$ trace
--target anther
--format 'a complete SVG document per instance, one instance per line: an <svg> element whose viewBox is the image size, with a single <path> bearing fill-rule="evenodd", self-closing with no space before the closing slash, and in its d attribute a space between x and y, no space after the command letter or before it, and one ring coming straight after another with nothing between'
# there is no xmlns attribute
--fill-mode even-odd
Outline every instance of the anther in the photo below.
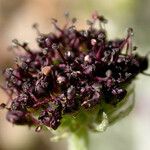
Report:
<svg viewBox="0 0 150 150"><path fill-rule="evenodd" d="M22 47L26 52L31 53L31 52L28 46L28 43L24 42L22 45L17 39L13 39L12 42L13 43L18 46Z"/></svg>
<svg viewBox="0 0 150 150"><path fill-rule="evenodd" d="M39 30L39 25L36 23L35 22L32 26L32 28L36 30L37 34L37 35L41 35L41 32Z"/></svg>

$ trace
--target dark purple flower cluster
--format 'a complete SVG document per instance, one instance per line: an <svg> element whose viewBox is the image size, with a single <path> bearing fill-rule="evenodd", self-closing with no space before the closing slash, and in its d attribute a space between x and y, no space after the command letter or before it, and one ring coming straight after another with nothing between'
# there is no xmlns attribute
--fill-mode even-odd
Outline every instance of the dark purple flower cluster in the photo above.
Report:
<svg viewBox="0 0 150 150"><path fill-rule="evenodd" d="M14 124L24 124L40 126L46 125L45 126L55 129L60 125L63 115L75 112L82 108L87 109L91 108L99 104L103 101L112 105L115 105L125 97L127 93L126 88L137 75L147 69L148 65L148 61L146 57L142 57L135 53L136 47L132 47L132 42L133 32L131 28L128 29L127 35L124 39L108 40L106 31L103 26L107 21L104 17L95 13L90 21L87 21L89 28L84 30L77 30L74 24L76 21L75 17L72 19L68 18L69 22L61 29L57 24L57 20L52 19L52 23L56 29L56 33L42 34L38 30L35 24L34 26L38 32L37 42L39 46L39 51L35 52L29 48L27 43L20 43L16 40L12 41L17 47L25 50L25 54L19 54L16 60L16 63L13 68L8 68L3 72L6 80L6 91L10 98L7 105L1 103L1 107L4 107L8 109L7 120ZM98 29L95 27L95 23L99 23L100 27Z"/></svg>

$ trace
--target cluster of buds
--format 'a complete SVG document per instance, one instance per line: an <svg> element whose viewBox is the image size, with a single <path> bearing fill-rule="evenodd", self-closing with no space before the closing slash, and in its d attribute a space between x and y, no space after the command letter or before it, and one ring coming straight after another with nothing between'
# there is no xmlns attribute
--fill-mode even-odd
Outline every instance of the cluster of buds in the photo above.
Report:
<svg viewBox="0 0 150 150"><path fill-rule="evenodd" d="M15 48L25 50L25 53L17 54L16 63L13 68L8 68L4 71L4 75L6 82L6 86L3 87L9 96L9 101L5 104L1 104L1 107L8 109L7 116L6 115L7 120L14 124L23 125L27 124L28 126L34 125L38 127L37 129L42 126L46 126L55 130L60 126L63 116L67 114L71 115L76 112L78 112L82 109L91 109L96 106L100 106L102 102L115 106L124 99L127 93L127 88L139 73L141 73L148 68L148 61L147 57L143 57L134 52L137 48L132 45L133 30L130 27L127 32L127 36L123 39L108 40L106 31L104 27L107 21L104 17L95 13L92 15L92 19L87 21L88 25L88 29L82 30L78 30L75 26L76 18L71 18L67 15L67 22L64 27L60 28L57 23L57 19L52 19L52 23L56 29L55 33L44 34L40 33L36 24L34 27L38 33L37 42L39 47L39 51L34 51L29 48L27 43L21 43L14 39ZM99 24L99 28L94 27L97 22Z"/></svg>

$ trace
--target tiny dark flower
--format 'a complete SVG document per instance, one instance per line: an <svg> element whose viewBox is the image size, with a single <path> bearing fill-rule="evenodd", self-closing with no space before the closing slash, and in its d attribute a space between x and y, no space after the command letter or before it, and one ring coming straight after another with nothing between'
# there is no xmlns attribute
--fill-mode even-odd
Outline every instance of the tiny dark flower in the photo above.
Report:
<svg viewBox="0 0 150 150"><path fill-rule="evenodd" d="M21 125L28 124L28 119L27 121L26 114L24 112L16 110L12 110L14 111L8 111L6 117L6 119L10 122L14 124Z"/></svg>
<svg viewBox="0 0 150 150"><path fill-rule="evenodd" d="M41 120L42 123L47 126L54 129L58 129L56 128L60 125L61 115L61 110L60 110L56 108L54 108L48 107L46 110L42 111L42 112L39 117L38 119Z"/></svg>
<svg viewBox="0 0 150 150"><path fill-rule="evenodd" d="M36 82L35 85L35 93L40 96L43 96L48 95L51 90L52 90L53 86L53 78L49 76L42 75Z"/></svg>

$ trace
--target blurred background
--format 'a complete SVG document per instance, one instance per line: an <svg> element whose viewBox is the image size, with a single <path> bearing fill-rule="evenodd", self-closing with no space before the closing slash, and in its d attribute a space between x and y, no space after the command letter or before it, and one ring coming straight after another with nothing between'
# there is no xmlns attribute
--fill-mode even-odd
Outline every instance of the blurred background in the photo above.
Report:
<svg viewBox="0 0 150 150"><path fill-rule="evenodd" d="M73 0L4 0L0 0L0 68L1 70L7 66L11 65L11 61L14 59L12 55L8 50L8 48L11 44L11 40L15 38L19 39L21 41L27 41L33 49L36 49L35 38L36 34L31 27L33 23L37 22L40 26L40 30L44 33L54 30L50 23L50 18L57 18L61 24L66 20L63 18L65 11L70 12L71 15L78 18L78 22L77 24L79 28L87 27L85 22L90 16L93 11L97 10L99 13L104 15L109 21L105 28L109 31L108 38L117 38L125 36L127 27L132 27L135 33L134 40L134 45L138 46L138 52L144 55L150 50L150 0ZM137 80L135 89L136 93L136 104L131 114L127 117L111 127L105 132L101 134L95 134L91 133L90 138L90 150L146 150L150 149L150 94L150 78L146 76L140 75ZM26 127L13 126L5 120L5 111L0 111L0 150L52 150L56 149L67 150L67 145L65 140L55 143L50 142L50 133L39 132L41 133L35 133L33 129ZM6 98L7 98L4 92L0 89L0 102L5 102ZM3 82L1 78L1 83Z"/></svg>

